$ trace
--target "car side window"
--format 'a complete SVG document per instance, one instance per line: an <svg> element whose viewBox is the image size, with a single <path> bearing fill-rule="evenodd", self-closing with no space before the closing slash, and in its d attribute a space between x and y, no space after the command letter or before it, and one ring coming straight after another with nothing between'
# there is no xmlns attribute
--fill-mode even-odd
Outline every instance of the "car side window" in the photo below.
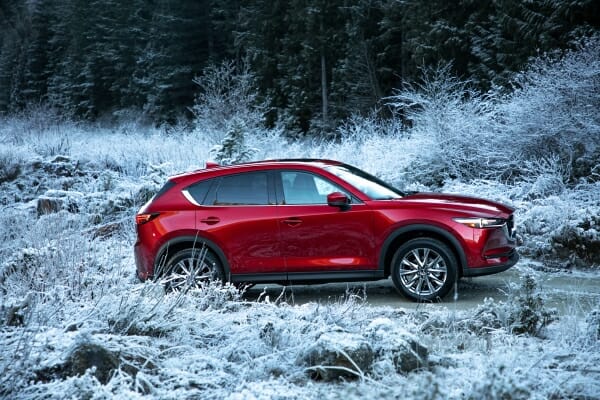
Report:
<svg viewBox="0 0 600 400"><path fill-rule="evenodd" d="M281 173L284 198L284 204L290 205L313 204L327 204L327 195L336 191L344 193L350 196L347 192L331 182L325 179L309 173L297 171L285 171Z"/></svg>
<svg viewBox="0 0 600 400"><path fill-rule="evenodd" d="M185 192L191 196L197 206L198 205L203 204L211 186L214 180L204 180L196 183L190 186L185 189L184 194L185 196Z"/></svg>
<svg viewBox="0 0 600 400"><path fill-rule="evenodd" d="M222 177L219 182L214 195L214 200L212 205L268 205L268 176L266 172L252 172Z"/></svg>

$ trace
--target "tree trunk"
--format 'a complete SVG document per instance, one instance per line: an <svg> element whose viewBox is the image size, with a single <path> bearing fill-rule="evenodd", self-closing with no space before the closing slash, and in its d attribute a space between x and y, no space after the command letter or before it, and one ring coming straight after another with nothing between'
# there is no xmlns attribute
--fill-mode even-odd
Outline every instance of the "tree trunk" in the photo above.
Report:
<svg viewBox="0 0 600 400"><path fill-rule="evenodd" d="M324 51L322 48L321 53L321 69L322 101L322 118L323 126L326 127L328 126L328 106L327 85L327 81L326 60Z"/></svg>
<svg viewBox="0 0 600 400"><path fill-rule="evenodd" d="M325 50L325 40L323 19L323 15L321 15L320 24L321 46L320 56L321 60L321 83L322 89L321 93L322 97L322 124L324 128L327 128L329 124L328 117L328 108L327 85L327 76Z"/></svg>

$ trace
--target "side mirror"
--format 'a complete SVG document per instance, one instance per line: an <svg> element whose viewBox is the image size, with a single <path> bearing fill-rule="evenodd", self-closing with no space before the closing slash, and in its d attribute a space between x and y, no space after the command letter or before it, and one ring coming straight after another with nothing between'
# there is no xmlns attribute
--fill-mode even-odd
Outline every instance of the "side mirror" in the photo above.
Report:
<svg viewBox="0 0 600 400"><path fill-rule="evenodd" d="M342 210L346 210L350 208L351 199L345 194L340 192L332 192L334 193L330 193L327 197L327 202L329 206L338 207Z"/></svg>

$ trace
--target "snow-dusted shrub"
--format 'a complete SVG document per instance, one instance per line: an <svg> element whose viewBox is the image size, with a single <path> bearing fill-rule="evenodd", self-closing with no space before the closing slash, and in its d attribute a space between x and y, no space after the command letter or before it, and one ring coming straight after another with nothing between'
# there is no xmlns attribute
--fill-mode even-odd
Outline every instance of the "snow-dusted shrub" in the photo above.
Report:
<svg viewBox="0 0 600 400"><path fill-rule="evenodd" d="M587 327L587 331L589 339L593 342L600 342L600 307L596 307L595 309L590 312L586 318Z"/></svg>
<svg viewBox="0 0 600 400"><path fill-rule="evenodd" d="M544 297L537 288L537 283L531 275L524 275L520 285L511 285L507 302L497 302L490 298L486 298L483 303L477 307L469 318L459 321L458 326L466 328L470 332L480 335L484 335L501 329L516 335L526 334L532 336L538 336L546 326L557 320L557 309L547 308L544 303Z"/></svg>
<svg viewBox="0 0 600 400"><path fill-rule="evenodd" d="M3 138L5 143L10 143L16 145L22 145L28 143L31 137L36 138L38 144L42 144L46 140L54 141L58 138L64 138L64 133L77 126L76 122L70 118L70 116L63 111L49 106L43 103L30 103L26 108L16 114L0 117L0 138Z"/></svg>
<svg viewBox="0 0 600 400"><path fill-rule="evenodd" d="M600 265L600 216L596 215L584 215L581 221L576 221L574 225L567 225L562 227L552 238L553 246L556 254L564 258L571 258L575 261L574 257L583 262L575 262L580 266L585 266L591 264Z"/></svg>
<svg viewBox="0 0 600 400"><path fill-rule="evenodd" d="M508 366L501 365L497 367L492 366L487 369L485 378L475 383L473 387L466 397L469 400L527 400L532 398L532 392L511 370Z"/></svg>
<svg viewBox="0 0 600 400"><path fill-rule="evenodd" d="M0 185L4 182L16 179L22 170L26 155L23 152L15 151L15 147L2 144L0 147Z"/></svg>
<svg viewBox="0 0 600 400"><path fill-rule="evenodd" d="M535 181L535 177L546 174L556 175L556 178L545 177L537 185L536 194L542 195L549 190L555 193L560 190L561 184L573 181L587 171L592 174L595 166L586 161L600 145L600 69L600 35L582 42L579 48L560 57L541 57L534 61L528 69L514 78L515 90L507 94L497 90L481 95L451 74L448 65L424 72L422 84L412 87L406 87L390 98L390 105L398 109L413 127L409 129L410 137L418 137L424 144L410 168L415 180L430 186L440 186L445 180L459 178L465 179L488 178L512 181L526 179ZM581 165L576 169L577 159Z"/></svg>
<svg viewBox="0 0 600 400"><path fill-rule="evenodd" d="M545 306L543 297L537 287L537 283L532 275L524 275L520 287L512 287L511 293L509 293L509 301L507 304L507 321L509 333L518 334L527 334L533 336L538 336L545 327L557 319L558 313L556 309L550 309Z"/></svg>
<svg viewBox="0 0 600 400"><path fill-rule="evenodd" d="M161 284L147 283L141 289L133 290L125 296L110 296L102 301L100 309L102 314L106 314L110 332L126 335L158 336L164 336L175 328L171 325L165 323L165 316L171 308L176 306L177 299L173 298L169 299L165 299L165 293Z"/></svg>
<svg viewBox="0 0 600 400"><path fill-rule="evenodd" d="M12 254L9 259L4 262L0 265L0 284L0 288L5 294L8 290L7 284L8 285L12 279L17 283L30 280L32 275L38 274L47 253L44 249L39 249L29 247L31 248L26 248L20 249ZM36 285L32 285L27 289L32 290L36 290L40 289Z"/></svg>
<svg viewBox="0 0 600 400"><path fill-rule="evenodd" d="M499 104L498 112L515 148L522 153L520 159L533 159L557 157L565 167L570 169L577 156L582 156L596 150L600 143L600 115L597 111L600 107L600 35L581 40L577 49L566 52L562 57L550 56L543 56L533 61L525 71L517 75L514 80L515 91Z"/></svg>
<svg viewBox="0 0 600 400"><path fill-rule="evenodd" d="M429 353L428 349L415 335L404 329L401 329L397 326L388 318L377 318L370 323L366 330L367 336L373 344L373 349L378 359L373 372L383 374L388 373L392 370L398 373L407 373L428 367L428 357ZM391 363L392 368L389 368Z"/></svg>
<svg viewBox="0 0 600 400"><path fill-rule="evenodd" d="M322 333L310 347L303 354L302 352L297 361L298 364L307 366L307 371L313 380L333 381L340 378L351 379L359 378L364 379L365 375L371 369L374 355L373 350L368 340L360 334L336 330L332 331Z"/></svg>
<svg viewBox="0 0 600 400"><path fill-rule="evenodd" d="M231 121L231 125L227 128L227 132L221 143L221 144L214 146L211 151L215 161L223 165L235 164L249 161L258 150L247 146L245 138L246 125L244 121L238 118L236 118Z"/></svg>
<svg viewBox="0 0 600 400"><path fill-rule="evenodd" d="M195 83L200 86L200 91L191 110L195 117L196 131L201 135L209 137L218 142L230 127L232 120L237 119L242 121L247 128L253 130L262 126L264 122L264 116L267 110L265 103L260 101L254 82L254 76L249 69L247 62L237 66L233 61L226 61L218 65L211 65L204 70L202 75L194 79Z"/></svg>
<svg viewBox="0 0 600 400"><path fill-rule="evenodd" d="M446 65L424 71L422 84L414 86L407 86L390 98L390 105L396 108L412 126L409 132L412 138L422 141L420 150L409 167L414 175L414 179L430 186L441 186L445 180L459 178L471 179L499 174L503 172L497 170L498 166L508 164L509 159L504 151L489 151L501 147L497 146L498 138L498 124L494 117L495 109L494 98L481 95L466 83L451 75L450 66Z"/></svg>
<svg viewBox="0 0 600 400"><path fill-rule="evenodd" d="M505 304L496 302L491 298L485 298L483 304L477 306L473 314L473 316L464 321L464 323L469 331L478 334L487 334L494 331L505 328L507 325L507 312Z"/></svg>
<svg viewBox="0 0 600 400"><path fill-rule="evenodd" d="M565 188L565 185L559 174L542 174L536 177L527 194L527 199L544 198L554 195L560 195Z"/></svg>

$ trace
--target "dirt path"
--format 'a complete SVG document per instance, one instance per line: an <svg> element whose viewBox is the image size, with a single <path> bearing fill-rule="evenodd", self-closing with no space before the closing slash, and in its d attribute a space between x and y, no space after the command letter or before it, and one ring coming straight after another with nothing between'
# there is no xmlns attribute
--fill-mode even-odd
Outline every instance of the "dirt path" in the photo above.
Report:
<svg viewBox="0 0 600 400"><path fill-rule="evenodd" d="M485 298L490 297L498 301L506 301L510 293L511 284L520 285L521 277L527 274L533 275L546 297L546 304L551 307L555 307L563 314L586 314L591 308L600 305L600 273L582 272L542 272L535 268L535 263L524 259L518 266L499 274L461 280L458 285L457 296L448 295L442 304L447 307L462 310L470 309L482 304ZM285 287L284 295L288 303L301 304L312 302L333 302L342 299L348 290L362 297L365 289L368 303L374 306L387 306L410 309L415 309L424 305L411 302L399 295L395 290L392 281L388 280L363 283L341 283L318 285L297 285ZM282 294L283 287L278 285L259 285L247 290L246 299L254 300L267 295L272 302Z"/></svg>

